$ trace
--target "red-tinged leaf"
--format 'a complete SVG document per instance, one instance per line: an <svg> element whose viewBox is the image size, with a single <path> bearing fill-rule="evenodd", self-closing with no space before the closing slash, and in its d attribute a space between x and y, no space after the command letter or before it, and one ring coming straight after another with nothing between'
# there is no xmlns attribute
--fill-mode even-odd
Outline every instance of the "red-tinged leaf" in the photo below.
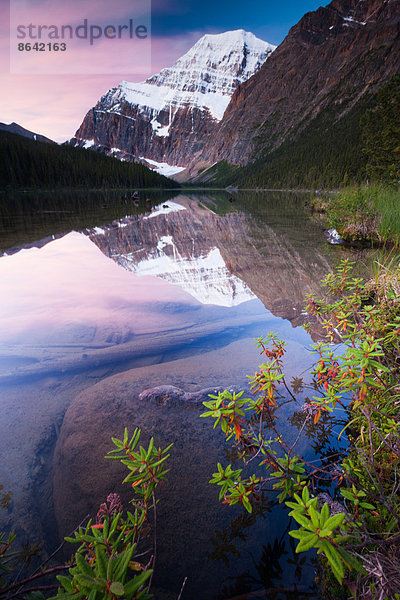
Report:
<svg viewBox="0 0 400 600"><path fill-rule="evenodd" d="M140 479L136 481L133 484L132 482L132 487L136 487L137 486L141 483L143 482L143 478L141 479Z"/></svg>
<svg viewBox="0 0 400 600"><path fill-rule="evenodd" d="M314 424L317 424L321 417L321 411L318 411L314 417Z"/></svg>
<svg viewBox="0 0 400 600"><path fill-rule="evenodd" d="M234 429L237 440L238 438L239 440L242 435L242 430L240 424L237 422L235 422L234 425Z"/></svg>

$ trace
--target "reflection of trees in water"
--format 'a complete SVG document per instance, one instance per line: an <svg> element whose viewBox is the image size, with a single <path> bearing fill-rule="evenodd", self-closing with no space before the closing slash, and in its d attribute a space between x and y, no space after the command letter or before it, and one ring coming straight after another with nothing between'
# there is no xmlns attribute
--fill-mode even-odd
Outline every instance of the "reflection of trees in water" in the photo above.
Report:
<svg viewBox="0 0 400 600"><path fill-rule="evenodd" d="M277 536L273 541L262 545L262 551L258 562L250 551L249 553L254 566L254 572L250 574L248 570L234 577L228 577L222 585L219 593L213 600L239 600L263 598L270 600L299 600L317 597L316 589L300 585L305 568L310 568L311 564L305 555L301 556L295 552L295 541L287 537L289 529L289 524L279 539ZM262 515L264 507L260 505L259 514L244 515L244 520L238 517L231 521L230 532L226 527L223 532L216 532L216 537L212 540L216 550L209 556L215 560L223 560L225 564L229 564L227 554L231 553L236 557L240 557L240 553L232 542L235 537L245 540L247 536L240 532L236 532L237 527L248 527L254 523L258 515ZM300 583L294 583L289 589L282 580L284 572L283 562L289 564L294 570L294 577ZM265 510L269 510L278 503L268 500Z"/></svg>
<svg viewBox="0 0 400 600"><path fill-rule="evenodd" d="M338 440L338 435L343 429L347 422L347 418L338 418L334 417L328 412L322 413L318 423L314 424L313 419L310 419L307 412L301 410L294 412L290 419L291 424L299 430L303 427L303 434L310 442L309 446L315 457L315 463L327 471L337 468L337 461L347 453L347 438L344 434ZM331 486L332 482L331 477L326 480L319 478L316 484L321 487ZM310 463L314 462L311 458Z"/></svg>
<svg viewBox="0 0 400 600"><path fill-rule="evenodd" d="M290 526L289 522L281 537L262 545L261 557L257 560L252 552L246 552L254 566L251 573L248 569L234 577L228 577L222 585L219 593L213 600L239 600L263 598L273 599L303 599L315 597L315 592L308 587L295 584L288 589L282 579L286 563L294 569L294 578L300 583L303 578L304 568L310 568L311 564L305 555L296 554L294 541L287 536ZM241 558L242 554L238 546L242 542L246 542L249 536L246 531L254 525L259 517L264 519L266 514L271 512L279 504L277 500L263 495L258 504L254 504L252 513L242 512L231 520L230 524L222 530L217 530L211 541L214 549L209 555L210 560L223 562L227 568L230 564L230 558Z"/></svg>
<svg viewBox="0 0 400 600"><path fill-rule="evenodd" d="M212 560L221 561L228 567L230 554L239 559L241 554L234 542L237 540L244 542L248 539L248 535L245 530L250 528L256 523L257 517L265 518L265 514L271 512L272 508L278 505L278 501L269 499L264 495L260 500L259 505L255 503L252 514L244 511L231 520L230 525L222 530L217 530L214 537L211 540L214 549L209 556Z"/></svg>
<svg viewBox="0 0 400 600"><path fill-rule="evenodd" d="M176 196L178 192L148 190L142 193L142 199L150 197L150 206L142 201L134 203L131 199L131 192L126 190L82 191L70 190L72 191L46 191L23 193L16 192L3 197L0 206L0 219L1 251L37 242L40 248L40 241L49 236L57 237L73 230L79 231L109 224L116 219L125 217L128 213L133 216L139 216L150 210L151 206L170 200Z"/></svg>

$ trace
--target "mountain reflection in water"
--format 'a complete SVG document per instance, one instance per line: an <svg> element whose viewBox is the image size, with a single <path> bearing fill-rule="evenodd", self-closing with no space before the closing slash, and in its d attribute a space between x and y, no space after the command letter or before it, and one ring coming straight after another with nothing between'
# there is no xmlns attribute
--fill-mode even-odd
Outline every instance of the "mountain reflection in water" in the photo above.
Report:
<svg viewBox="0 0 400 600"><path fill-rule="evenodd" d="M123 427L142 427L145 439L154 434L158 445L174 442L169 483L163 488L160 507L159 560L155 582L158 598L177 597L183 577L188 576L187 598L245 597L252 590L279 590L267 597L286 597L282 587L300 586L298 597L311 597L312 571L297 563L285 533L286 519L280 508L267 507L250 523L242 523L243 514L218 506L217 495L207 483L218 459L223 458L223 443L200 416L202 400L189 395L210 387L247 386L246 374L254 372L259 356L252 339L272 330L288 341L287 369L289 378L308 370L311 360L305 349L313 340L298 325L304 321L303 300L306 293L320 291L319 281L345 249L328 247L317 226L310 222L298 197L238 195L235 207L229 206L228 195L179 196L156 203L154 209L129 211L123 203L107 222L95 214L79 217L81 233L67 229L68 214L62 214L62 227L43 222L43 238L51 235L49 243L34 241L27 225L26 242L37 247L18 250L15 244L11 254L0 257L0 308L3 318L0 324L1 450L0 482L14 492L12 510L1 518L0 526L15 527L21 540L46 538L48 550L56 541L56 529L63 536L88 512L93 512L105 494L118 488L121 473L102 461L112 435L120 435ZM186 390L185 403L152 400L142 390L166 385ZM288 421L292 408L284 413L282 427L290 438L294 430ZM4 234L12 239L11 225ZM17 234L22 247L25 235ZM112 216L111 201L106 210Z"/></svg>
<svg viewBox="0 0 400 600"><path fill-rule="evenodd" d="M302 231L303 237L298 241L287 235L270 225L269 220L258 219L244 210L239 210L222 215L215 214L203 201L192 202L186 197L178 197L170 204L171 210L164 213L153 212L158 216L150 221L139 217L128 218L96 232L91 233L90 237L104 253L126 269L138 274L157 276L180 286L202 302L227 306L231 306L256 297L260 299L268 310L297 324L301 323L305 294L319 291L319 280L330 270L330 264L323 252L326 246L317 236L317 228L309 226ZM175 210L177 206L186 207L186 210ZM296 225L301 227L301 220Z"/></svg>

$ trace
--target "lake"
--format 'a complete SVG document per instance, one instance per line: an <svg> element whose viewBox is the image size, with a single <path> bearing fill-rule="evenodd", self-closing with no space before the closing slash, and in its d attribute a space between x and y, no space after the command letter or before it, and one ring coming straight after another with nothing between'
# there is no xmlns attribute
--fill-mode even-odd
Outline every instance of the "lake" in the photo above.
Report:
<svg viewBox="0 0 400 600"><path fill-rule="evenodd" d="M270 493L252 515L218 504L218 490L208 484L218 460L225 463L232 460L221 433L213 430L212 423L199 417L209 393L224 388L248 389L247 375L254 374L260 357L253 339L272 331L288 342L285 366L288 382L295 376L309 377L313 339L303 330L305 294L321 292L320 281L342 258L353 257L362 271L370 259L370 252L329 245L319 224L312 221L305 205L305 195L291 193L239 192L142 193L135 203L126 192L100 192L20 194L3 198L0 213L0 336L1 450L0 483L13 492L11 507L0 515L0 528L14 528L21 542L44 540L44 553L49 553L88 514L93 516L109 492L120 491L126 506L130 495L120 484L124 472L114 462L102 460L111 446L111 436L121 437L125 426L131 431L140 426L145 444L151 435L160 447L173 442L168 480L161 490L158 512L158 555L153 593L161 600L177 598L184 578L188 578L181 599L319 598L313 583L316 571L310 559L295 554L286 513ZM304 400L295 406L287 405L281 415L280 429L290 441L298 435L292 416ZM297 448L311 457L314 451L306 436Z"/></svg>

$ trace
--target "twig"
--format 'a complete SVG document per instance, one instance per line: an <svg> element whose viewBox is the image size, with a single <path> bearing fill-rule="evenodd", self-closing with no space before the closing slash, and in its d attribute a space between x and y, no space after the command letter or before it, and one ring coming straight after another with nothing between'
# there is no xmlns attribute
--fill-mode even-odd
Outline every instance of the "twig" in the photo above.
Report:
<svg viewBox="0 0 400 600"><path fill-rule="evenodd" d="M183 592L187 579L186 575L185 577L182 584L180 592L177 598L177 600L181 600L181 596Z"/></svg>
<svg viewBox="0 0 400 600"><path fill-rule="evenodd" d="M64 565L60 566L57 566L42 572L35 574L7 587L0 591L0 597L6 594L10 591L14 589L19 588L30 582L42 577L46 576L59 571L69 569L70 565Z"/></svg>
<svg viewBox="0 0 400 600"><path fill-rule="evenodd" d="M7 600L10 600L14 598L21 597L22 593L24 595L31 592L38 591L48 591L60 587L56 584L53 585L41 586L40 586L24 589L26 590L16 592L16 593L10 596L9 596Z"/></svg>
<svg viewBox="0 0 400 600"><path fill-rule="evenodd" d="M309 419L309 415L306 415L306 417L303 423L295 440L289 449L288 453L288 457L294 450L294 449L298 442L306 426Z"/></svg>
<svg viewBox="0 0 400 600"><path fill-rule="evenodd" d="M134 557L136 559L141 557L149 553L150 551L151 553L151 549L149 549L139 554L135 554Z"/></svg>
<svg viewBox="0 0 400 600"><path fill-rule="evenodd" d="M397 451L396 448L389 444L386 439L381 433L379 430L371 421L369 413L369 411L367 415L365 410L361 408L361 410L364 415L367 418L371 428L375 431L382 441L389 449L392 452L399 458L400 458L400 452Z"/></svg>

